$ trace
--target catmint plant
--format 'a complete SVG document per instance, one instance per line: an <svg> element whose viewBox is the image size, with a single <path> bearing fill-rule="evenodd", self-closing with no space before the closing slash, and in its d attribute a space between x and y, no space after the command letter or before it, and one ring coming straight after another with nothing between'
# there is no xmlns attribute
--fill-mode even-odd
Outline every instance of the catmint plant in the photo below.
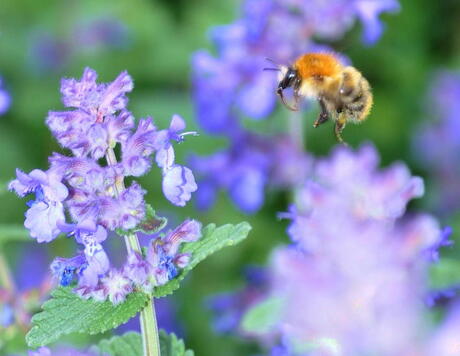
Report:
<svg viewBox="0 0 460 356"><path fill-rule="evenodd" d="M112 329L139 312L144 355L159 355L159 342L152 298L167 295L179 287L179 282L190 269L209 254L224 246L242 240L250 229L245 223L236 226L228 225L217 228L211 225L203 229L200 222L188 218L175 227L165 230L166 219L157 216L152 207L144 199L146 192L135 178L146 175L155 165L162 171L162 188L164 196L175 206L183 207L197 188L192 171L176 162L173 144L184 140L187 135L196 135L196 132L185 132L185 122L180 116L174 115L167 129L158 129L150 116L137 122L127 108L127 94L133 90L133 81L127 72L121 72L112 83L97 83L97 72L86 67L81 79L62 79L61 94L66 111L49 111L46 123L59 144L71 154L53 153L49 158L50 167L46 170L35 169L28 173L17 170L15 179L9 183L9 189L21 197L30 197L24 223L31 237L39 243L48 243L62 235L74 240L79 247L75 255L55 258L50 268L58 287L52 294L53 298L43 306L43 312L32 319L33 327L27 337L28 344L33 347L42 346L58 339L60 335L76 331L94 333ZM107 239L124 239L127 250L126 260L121 268L113 267L103 245ZM146 247L141 247L137 235L140 231L151 238ZM35 352L45 355L50 350L43 348ZM127 185L126 177L133 177Z"/></svg>
<svg viewBox="0 0 460 356"><path fill-rule="evenodd" d="M216 50L215 55L203 50L196 52L192 59L193 71L192 76L194 100L198 124L208 133L226 137L229 141L229 148L210 156L195 158L192 165L200 180L200 188L197 193L198 206L204 208L211 206L218 190L227 190L233 202L245 213L254 213L263 205L265 188L269 186L282 187L295 187L305 179L312 159L303 150L302 126L299 115L293 117L289 129L290 140L278 146L277 142L285 140L278 134L264 135L248 131L243 123L244 119L263 120L270 116L274 111L277 98L275 92L277 79L273 72L262 71L268 66L267 57L276 64L289 64L299 55L309 51L327 50L327 46L321 46L312 39L337 40L358 20L363 26L363 42L368 45L375 43L381 36L384 27L378 16L383 12L393 12L399 10L399 3L395 0L346 0L315 1L305 0L247 0L242 3L241 16L232 24L214 27L209 34ZM283 173L286 157L298 157L297 163L289 166L289 176Z"/></svg>

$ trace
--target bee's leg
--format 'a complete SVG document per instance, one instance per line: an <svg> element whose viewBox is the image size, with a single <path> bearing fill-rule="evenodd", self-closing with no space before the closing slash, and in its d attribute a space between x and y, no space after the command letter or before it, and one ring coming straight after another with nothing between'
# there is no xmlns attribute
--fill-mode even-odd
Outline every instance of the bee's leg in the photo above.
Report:
<svg viewBox="0 0 460 356"><path fill-rule="evenodd" d="M324 103L323 100L320 99L318 100L320 105L321 111L318 117L315 121L313 125L315 128L327 121L329 119L329 115L326 108Z"/></svg>
<svg viewBox="0 0 460 356"><path fill-rule="evenodd" d="M344 114L345 113L341 113L335 124L335 135L338 142L346 146L348 146L348 144L343 140L342 135L343 129L345 128L346 122L346 118Z"/></svg>

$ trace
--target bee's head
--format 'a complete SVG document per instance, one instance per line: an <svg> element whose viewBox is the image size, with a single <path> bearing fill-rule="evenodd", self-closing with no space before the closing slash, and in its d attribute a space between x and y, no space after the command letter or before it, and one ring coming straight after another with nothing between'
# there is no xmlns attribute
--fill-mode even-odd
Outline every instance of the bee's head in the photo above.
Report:
<svg viewBox="0 0 460 356"><path fill-rule="evenodd" d="M298 72L294 68L285 66L280 66L279 83L277 91L278 93L283 90L290 87L294 86L295 83L298 77Z"/></svg>
<svg viewBox="0 0 460 356"><path fill-rule="evenodd" d="M283 90L290 87L294 87L294 91L299 84L299 76L297 70L292 67L280 66L279 84L276 92L280 97L284 105L291 110L296 111L298 110L297 103L297 98L296 101L296 106L291 106L286 102L283 94Z"/></svg>

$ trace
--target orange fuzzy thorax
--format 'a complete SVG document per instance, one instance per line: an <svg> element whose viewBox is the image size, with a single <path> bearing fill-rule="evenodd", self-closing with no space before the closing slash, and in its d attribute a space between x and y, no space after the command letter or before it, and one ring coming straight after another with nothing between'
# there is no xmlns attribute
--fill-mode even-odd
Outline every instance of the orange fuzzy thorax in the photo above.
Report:
<svg viewBox="0 0 460 356"><path fill-rule="evenodd" d="M294 68L298 71L299 75L302 79L307 79L313 77L332 77L340 73L342 66L340 63L333 55L324 53L309 53L301 56L296 60L294 64Z"/></svg>

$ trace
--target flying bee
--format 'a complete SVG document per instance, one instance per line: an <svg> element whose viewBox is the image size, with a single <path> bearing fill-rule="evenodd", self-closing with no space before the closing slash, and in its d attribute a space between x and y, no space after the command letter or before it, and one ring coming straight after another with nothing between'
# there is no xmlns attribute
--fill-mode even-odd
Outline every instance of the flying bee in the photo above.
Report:
<svg viewBox="0 0 460 356"><path fill-rule="evenodd" d="M265 68L269 70L276 70L280 71L277 93L285 106L290 110L297 111L301 97L317 99L320 105L320 113L313 126L317 127L325 122L330 118L335 122L335 136L340 143L346 144L342 137L342 132L348 122L359 123L365 120L371 110L373 99L369 83L357 69L351 66L344 66L334 55L325 53L307 53L297 58L293 65L289 66L280 65L276 68ZM293 87L294 99L294 105L290 105L286 100L283 94L283 89Z"/></svg>

